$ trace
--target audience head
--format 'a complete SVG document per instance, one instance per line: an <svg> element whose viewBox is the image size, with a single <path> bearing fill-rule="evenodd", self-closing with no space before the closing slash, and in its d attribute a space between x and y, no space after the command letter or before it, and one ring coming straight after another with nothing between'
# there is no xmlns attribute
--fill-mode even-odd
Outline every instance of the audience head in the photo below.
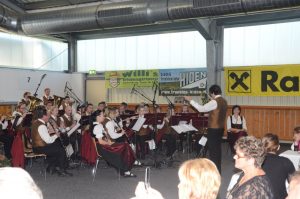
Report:
<svg viewBox="0 0 300 199"><path fill-rule="evenodd" d="M286 199L299 199L300 193L300 170L298 171L297 171L292 175L290 180L289 187L288 195Z"/></svg>
<svg viewBox="0 0 300 199"><path fill-rule="evenodd" d="M151 113L150 112L150 106L148 104L144 104L144 110L145 114Z"/></svg>
<svg viewBox="0 0 300 199"><path fill-rule="evenodd" d="M294 141L295 141L299 142L300 140L300 126L296 127L294 129Z"/></svg>
<svg viewBox="0 0 300 199"><path fill-rule="evenodd" d="M239 115L240 115L241 111L241 107L238 105L234 105L232 108L232 115L236 115L234 114Z"/></svg>
<svg viewBox="0 0 300 199"><path fill-rule="evenodd" d="M220 86L216 85L212 85L209 89L209 94L213 97L212 95L216 96L217 95L221 95L222 92Z"/></svg>
<svg viewBox="0 0 300 199"><path fill-rule="evenodd" d="M204 158L199 159L189 160L182 164L180 168L178 173L180 181L178 186L179 192L179 199L213 199L217 198L217 197L221 182L221 178L217 168L213 162Z"/></svg>
<svg viewBox="0 0 300 199"><path fill-rule="evenodd" d="M279 143L279 139L277 135L271 133L267 133L262 139L263 144L265 149L267 153L276 153L279 149L280 145Z"/></svg>
<svg viewBox="0 0 300 199"><path fill-rule="evenodd" d="M39 188L28 173L24 170L20 168L4 167L5 168L0 168L0 188L1 198L18 199L22 198L23 199L42 199L43 197L41 190Z"/></svg>
<svg viewBox="0 0 300 199"><path fill-rule="evenodd" d="M261 166L265 158L266 153L261 140L252 136L245 136L247 137L242 137L238 139L234 147L236 151L236 155L234 156L235 162L235 167L240 169L243 170L248 168L249 167L261 168Z"/></svg>

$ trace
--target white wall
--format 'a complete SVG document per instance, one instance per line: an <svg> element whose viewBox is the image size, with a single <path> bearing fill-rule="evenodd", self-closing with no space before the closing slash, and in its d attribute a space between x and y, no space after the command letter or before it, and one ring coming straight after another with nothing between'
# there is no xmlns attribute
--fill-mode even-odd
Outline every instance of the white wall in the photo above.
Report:
<svg viewBox="0 0 300 199"><path fill-rule="evenodd" d="M193 68L206 67L206 40L196 31L191 31L189 32L184 32L163 34L140 36L126 37L105 39L89 40L78 41L78 71L87 71L93 69L100 71L148 69L179 68Z"/></svg>
<svg viewBox="0 0 300 199"><path fill-rule="evenodd" d="M38 97L43 96L43 92L44 88L48 87L51 89L51 93L60 96L64 96L64 91L65 83L68 82L72 87L75 94L82 100L84 99L84 81L85 79L83 74L70 74L59 72L39 71L16 69L0 68L0 88L1 92L0 99L0 103L11 102L17 102L21 99L24 92L29 90L33 95L37 87L43 74L46 74L46 76L42 82L38 91ZM28 82L28 77L30 79Z"/></svg>

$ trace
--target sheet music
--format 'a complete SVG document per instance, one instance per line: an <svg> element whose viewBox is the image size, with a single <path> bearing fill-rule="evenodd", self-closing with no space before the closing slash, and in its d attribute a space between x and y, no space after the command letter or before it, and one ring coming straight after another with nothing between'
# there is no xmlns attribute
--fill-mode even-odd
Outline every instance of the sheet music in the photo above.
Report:
<svg viewBox="0 0 300 199"><path fill-rule="evenodd" d="M80 125L78 122L72 129L67 132L68 136L69 136L74 132L80 127Z"/></svg>
<svg viewBox="0 0 300 199"><path fill-rule="evenodd" d="M203 135L199 141L199 144L203 146L205 146L207 141L207 138L204 136Z"/></svg>
<svg viewBox="0 0 300 199"><path fill-rule="evenodd" d="M139 131L145 122L146 120L146 118L140 117L138 119L132 128L132 130L137 131Z"/></svg>
<svg viewBox="0 0 300 199"><path fill-rule="evenodd" d="M184 133L190 131L197 131L197 130L193 125L189 124L190 125L186 124L179 124L181 125L170 126L179 134Z"/></svg>

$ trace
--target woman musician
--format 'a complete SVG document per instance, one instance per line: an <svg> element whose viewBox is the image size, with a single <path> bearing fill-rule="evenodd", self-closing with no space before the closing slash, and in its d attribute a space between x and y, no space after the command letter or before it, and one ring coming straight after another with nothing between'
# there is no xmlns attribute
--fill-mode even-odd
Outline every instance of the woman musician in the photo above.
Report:
<svg viewBox="0 0 300 199"><path fill-rule="evenodd" d="M116 120L117 116L117 109L113 107L109 107L108 109L107 107L107 116L104 121L103 123L104 127L109 135L111 139L113 139L114 142L121 143L126 141L127 139L125 132L120 125Z"/></svg>
<svg viewBox="0 0 300 199"><path fill-rule="evenodd" d="M0 120L0 140L4 145L4 152L7 159L11 159L12 158L11 153L11 149L14 137L12 136L14 135L9 134L7 129L9 124L8 119L9 118L5 115L1 115Z"/></svg>
<svg viewBox="0 0 300 199"><path fill-rule="evenodd" d="M97 150L105 160L118 170L122 176L127 177L137 177L129 170L131 170L135 161L135 158L134 153L128 143L125 142L121 143L115 143L110 140L108 134L105 130L103 124L106 118L105 117L103 112L99 110L98 110L93 113L92 117L93 123L91 126L90 132L92 132L96 141L96 144Z"/></svg>
<svg viewBox="0 0 300 199"><path fill-rule="evenodd" d="M150 125L142 125L142 126L138 132L136 132L135 141L138 146L139 144L139 150L137 150L137 156L141 159L145 159L145 151L146 141L151 139L151 138L150 134L151 130L149 126ZM144 118L145 112L145 108L143 105L139 105L136 110L137 110L138 117L140 117Z"/></svg>
<svg viewBox="0 0 300 199"><path fill-rule="evenodd" d="M168 113L164 119L163 123L159 125L157 125L156 142L159 145L162 139L165 139L166 141L166 149L167 147L166 154L167 158L171 158L171 157L176 150L176 135L175 131L170 128L171 126L172 125L170 120L171 120L172 115L175 115L173 110L172 107L169 107ZM157 105L156 110L157 113L161 113L161 110L159 106L158 107Z"/></svg>

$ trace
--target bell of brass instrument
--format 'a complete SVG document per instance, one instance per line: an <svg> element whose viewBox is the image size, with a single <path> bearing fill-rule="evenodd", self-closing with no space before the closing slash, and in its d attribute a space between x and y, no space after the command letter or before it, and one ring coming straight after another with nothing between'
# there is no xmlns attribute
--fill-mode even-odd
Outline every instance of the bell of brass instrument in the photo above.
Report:
<svg viewBox="0 0 300 199"><path fill-rule="evenodd" d="M64 97L56 96L58 95L53 95L54 101L54 106L60 107L60 104L61 106L63 99L64 101Z"/></svg>
<svg viewBox="0 0 300 199"><path fill-rule="evenodd" d="M8 115L2 114L4 115L0 115L0 118L4 116L4 120L11 121L9 120L14 120L15 118L15 116L9 115Z"/></svg>
<svg viewBox="0 0 300 199"><path fill-rule="evenodd" d="M38 98L33 96L30 96L28 97L30 102L29 105L29 112L33 112L36 107L41 104L42 100Z"/></svg>

